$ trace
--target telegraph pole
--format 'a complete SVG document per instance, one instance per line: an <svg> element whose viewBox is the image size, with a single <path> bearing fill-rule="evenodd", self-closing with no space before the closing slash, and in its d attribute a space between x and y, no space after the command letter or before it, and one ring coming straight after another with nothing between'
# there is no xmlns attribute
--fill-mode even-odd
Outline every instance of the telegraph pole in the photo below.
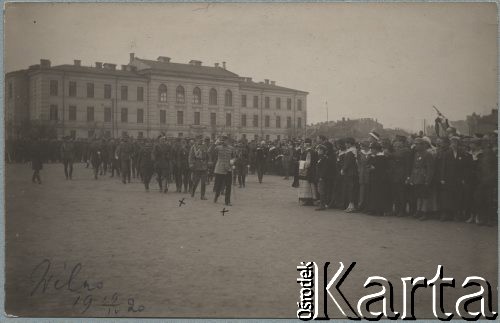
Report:
<svg viewBox="0 0 500 323"><path fill-rule="evenodd" d="M328 106L327 101L325 101L326 115L326 122L328 123L329 118L328 115Z"/></svg>

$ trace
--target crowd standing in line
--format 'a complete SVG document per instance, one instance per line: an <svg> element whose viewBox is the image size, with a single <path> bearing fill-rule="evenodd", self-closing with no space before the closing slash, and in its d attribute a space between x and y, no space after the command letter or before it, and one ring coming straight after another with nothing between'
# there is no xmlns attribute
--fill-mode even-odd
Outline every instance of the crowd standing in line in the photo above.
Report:
<svg viewBox="0 0 500 323"><path fill-rule="evenodd" d="M201 199L206 200L206 187L213 181L214 203L223 194L225 205L231 205L231 187L246 188L246 174L256 174L260 184L264 181L264 174L281 175L285 181L294 178L291 185L297 189L300 204L304 206L317 206L315 210L340 209L349 213L360 212L375 216L402 216L413 217L423 221L428 219L463 221L494 226L497 222L497 166L498 156L496 132L487 135L461 136L450 126L445 135L432 138L422 134L384 139L374 130L365 139L356 141L352 138L328 138L324 137L275 141L241 140L235 141L222 134L214 143L210 138L168 138L163 134L154 139L133 139L125 135L120 140L96 138L89 141L64 137L62 141L34 139L6 143L7 162L31 163L33 171L32 182L42 184L40 173L44 163L62 163L66 180L73 180L74 162L81 162L91 169L95 180L102 176L119 177L124 185L139 178L147 192L155 173L160 193L167 193L174 184L176 193L189 193L194 197L199 186Z"/></svg>

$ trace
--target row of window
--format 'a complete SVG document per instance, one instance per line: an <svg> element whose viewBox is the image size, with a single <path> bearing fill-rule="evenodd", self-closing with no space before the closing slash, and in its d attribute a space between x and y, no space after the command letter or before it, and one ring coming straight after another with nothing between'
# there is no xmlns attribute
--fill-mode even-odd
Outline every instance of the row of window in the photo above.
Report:
<svg viewBox="0 0 500 323"><path fill-rule="evenodd" d="M49 120L54 121L60 120L59 119L58 105L50 105ZM93 106L88 106L86 112L86 122L95 122L95 110ZM68 111L68 121L77 121L77 110L76 106L70 105ZM129 119L128 116L129 113L128 108L121 108L120 113L120 121L123 123L127 123ZM112 122L112 112L110 107L104 107L104 122ZM136 123L144 123L144 109L137 109L136 118ZM177 125L184 125L184 111L177 111ZM194 125L201 125L201 112L195 110L194 115ZM210 126L217 126L217 114L214 112L210 112ZM160 110L160 124L166 124L166 110ZM225 126L232 126L232 114L227 112ZM253 115L252 126L257 128L259 125L259 115ZM241 117L241 127L247 127L247 115L243 114ZM270 126L270 116L266 115L264 118L264 127L269 128ZM275 124L275 128L281 128L281 117L276 115ZM286 128L292 128L292 118L287 116L286 123ZM299 116L297 119L297 127L302 128L302 121Z"/></svg>
<svg viewBox="0 0 500 323"><path fill-rule="evenodd" d="M177 104L186 104L186 99L185 90L183 86L179 85L176 89L176 96L175 96ZM161 84L158 89L158 101L166 104L168 97L168 93L166 85ZM192 103L195 105L201 105L202 99L202 93L200 87L194 87L192 95ZM209 105L218 105L218 95L216 89L212 88L209 92ZM231 90L227 89L225 93L224 100L224 105L229 107L233 106L232 94Z"/></svg>
<svg viewBox="0 0 500 323"><path fill-rule="evenodd" d="M50 80L50 92L49 90L51 96L59 96L59 87L58 80ZM94 94L95 87L93 82L87 82L86 85L86 98L95 98L95 92ZM69 81L68 96L70 97L77 97L77 85L76 81ZM112 88L111 84L104 84L104 99L112 99ZM120 95L121 100L128 100L129 97L128 92L128 86L121 86L120 91L121 97ZM136 96L136 101L144 101L144 87L137 87Z"/></svg>
<svg viewBox="0 0 500 323"><path fill-rule="evenodd" d="M186 96L184 86L178 85L175 94L176 104L186 104ZM167 103L168 95L167 87L165 84L161 84L158 89L158 102ZM202 90L198 87L194 87L192 95L192 103L195 105L201 105ZM58 80L50 80L50 96L59 96L59 87ZM213 88L209 90L209 105L218 105L218 97L217 90ZM226 89L224 97L224 105L229 107L233 106L233 99L232 90ZM69 90L68 97L77 97L77 86L76 81L69 81ZM95 98L94 89L94 83L88 82L86 85L86 98ZM111 99L112 95L112 86L109 84L104 84L104 99ZM122 85L120 88L120 100L128 100L128 86ZM136 101L144 101L144 87L137 87L136 96ZM259 96L253 96L253 108L259 108ZM269 96L264 97L264 107L269 109L271 105ZM241 96L242 107L247 107L247 98L246 94ZM275 109L281 109L281 98L276 98L275 103ZM287 109L292 111L292 99L287 97ZM302 111L302 99L297 99L297 110Z"/></svg>
<svg viewBox="0 0 500 323"><path fill-rule="evenodd" d="M270 97L266 96L264 99L264 108L269 109L271 108L271 102ZM241 99L241 103L242 107L248 107L247 100L247 96L242 94ZM258 108L259 106L259 97L257 96L253 96L253 103L252 107L254 108ZM277 97L275 100L275 108L279 110L280 108L281 110L281 98ZM292 100L291 98L287 98L287 110L292 110ZM300 111L302 110L302 100L298 98L297 103L297 110Z"/></svg>
<svg viewBox="0 0 500 323"><path fill-rule="evenodd" d="M95 134L96 133L94 129L90 129L87 133L88 134L88 138L94 138ZM111 131L107 130L103 133L105 138L110 138L111 136ZM137 134L137 138L140 138L138 139L144 138L144 132L142 131L138 131ZM77 137L76 130L70 130L70 136L74 138L76 138ZM128 135L128 131L121 131L121 136L125 136ZM180 132L176 135L180 138L184 137L184 133ZM266 133L265 137L266 141L270 141L270 135ZM241 138L243 139L247 139L247 135L245 134L241 134ZM212 140L215 140L217 134L213 133L211 137L212 137ZM278 134L276 137L277 141L281 140L281 135ZM254 134L254 139L259 139L259 135L258 134ZM287 137L290 139L290 136Z"/></svg>
<svg viewBox="0 0 500 323"><path fill-rule="evenodd" d="M59 120L59 113L57 105L50 105L49 120L54 121ZM71 104L68 109L68 121L77 121L77 107ZM93 106L88 106L86 112L86 122L95 122L95 110ZM104 107L104 122L112 122L112 111L110 107ZM128 108L121 108L121 123L128 123ZM144 109L137 109L137 115L136 123L144 123Z"/></svg>

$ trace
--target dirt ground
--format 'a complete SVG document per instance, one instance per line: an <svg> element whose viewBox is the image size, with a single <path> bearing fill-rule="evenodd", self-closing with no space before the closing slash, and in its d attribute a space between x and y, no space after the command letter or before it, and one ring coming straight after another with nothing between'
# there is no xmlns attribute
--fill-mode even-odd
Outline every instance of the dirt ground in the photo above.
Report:
<svg viewBox="0 0 500 323"><path fill-rule="evenodd" d="M113 316L245 318L295 318L299 293L297 265L302 261L315 261L322 270L325 261L331 262L329 277L333 276L341 261L347 266L356 261L355 267L342 286L345 295L355 305L361 297L379 290L362 288L368 276L382 275L394 284L395 309L402 309L402 290L401 277L434 277L438 265L443 265L445 276L456 278L456 289L445 288L445 309L454 313L455 301L467 292L460 287L466 276L477 275L490 281L496 305L498 251L497 228L485 227L462 223L430 221L420 222L410 218L374 217L361 214L347 214L338 210L315 212L313 208L299 206L296 192L288 181L276 176L265 176L263 184L258 184L256 176L250 174L246 189L234 188L233 203L228 212L222 215L223 203L214 204L211 184L205 201L178 193L160 194L155 181L149 194L137 179L126 185L108 176L93 180L90 170L78 163L73 181L65 181L62 164L46 164L42 173L42 185L31 183L31 168L27 165L5 165L6 193L6 313L19 316L87 316L100 317ZM414 314L419 318L432 318L431 288L417 290ZM332 301L329 305L330 317L339 316ZM182 197L186 204L179 207Z"/></svg>

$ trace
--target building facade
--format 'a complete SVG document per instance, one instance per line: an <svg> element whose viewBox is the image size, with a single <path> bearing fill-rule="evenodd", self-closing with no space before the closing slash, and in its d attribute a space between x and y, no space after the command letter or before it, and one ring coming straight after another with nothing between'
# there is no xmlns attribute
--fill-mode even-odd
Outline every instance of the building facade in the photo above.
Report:
<svg viewBox="0 0 500 323"><path fill-rule="evenodd" d="M120 137L125 133L136 138L153 138L164 132L171 137L193 137L200 134L214 137L222 133L226 133L237 139L244 138L250 140L254 138L275 140L303 136L307 119L307 92L282 87L268 80L258 83L247 77L242 77L226 69L226 64L210 66L204 66L201 61L193 60L187 64L173 63L170 58L161 56L156 60L139 59L131 52L129 63L118 68L115 64L96 62L94 67L82 66L78 59L71 65L51 66L50 61L45 59L27 69L6 74L5 116L7 137L15 138L23 135L23 123L35 124L53 128L59 137L70 135L75 138L108 137Z"/></svg>

